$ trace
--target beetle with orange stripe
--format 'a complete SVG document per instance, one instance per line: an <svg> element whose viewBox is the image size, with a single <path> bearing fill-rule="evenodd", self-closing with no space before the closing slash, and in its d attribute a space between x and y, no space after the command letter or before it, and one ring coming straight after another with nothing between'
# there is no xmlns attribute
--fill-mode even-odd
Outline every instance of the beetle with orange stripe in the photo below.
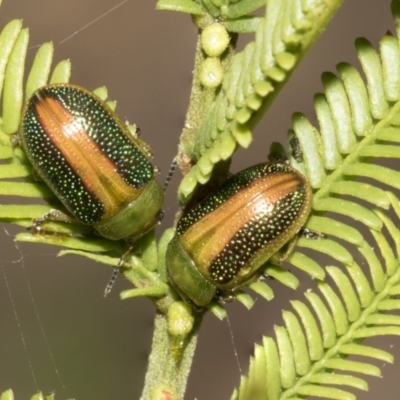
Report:
<svg viewBox="0 0 400 400"><path fill-rule="evenodd" d="M159 220L161 209L164 199L163 191L155 179L156 172L150 160L151 156L150 148L138 136L133 134L108 105L94 94L78 86L69 84L52 84L38 89L29 99L23 112L20 134L20 141L34 169L52 190L68 211L80 223L92 226L101 236L114 240L127 239L131 242L150 230ZM63 220L61 212L57 211L39 219L39 223L47 219ZM72 221L67 216L65 221Z"/></svg>
<svg viewBox="0 0 400 400"><path fill-rule="evenodd" d="M226 180L217 191L207 197L183 215L177 224L175 235L167 247L166 264L170 278L175 288L187 302L198 307L206 307L216 295L228 299L236 289L259 278L261 266L294 237L307 220L311 209L312 193L309 183L299 172L284 162L258 164L242 171Z"/></svg>

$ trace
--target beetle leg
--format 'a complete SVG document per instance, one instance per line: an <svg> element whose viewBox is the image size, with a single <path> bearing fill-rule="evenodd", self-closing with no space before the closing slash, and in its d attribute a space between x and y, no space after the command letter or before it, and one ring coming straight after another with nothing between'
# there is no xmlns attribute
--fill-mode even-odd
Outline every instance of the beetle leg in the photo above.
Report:
<svg viewBox="0 0 400 400"><path fill-rule="evenodd" d="M300 143L297 137L293 135L289 141L292 151L292 157L297 161L295 162L301 163L303 160L303 155L302 150L300 146Z"/></svg>
<svg viewBox="0 0 400 400"><path fill-rule="evenodd" d="M43 232L43 231L47 232L45 228L44 230L42 226L46 221L56 221L70 223L75 223L76 221L75 219L69 216L61 211L55 209L51 209L48 213L39 218L34 219L33 222L32 226L27 229L30 230L36 233ZM59 234L56 232L48 232L55 234Z"/></svg>
<svg viewBox="0 0 400 400"><path fill-rule="evenodd" d="M299 235L300 235L309 239L313 239L316 240L324 238L326 238L326 235L320 232L306 228L304 228L299 231Z"/></svg>
<svg viewBox="0 0 400 400"><path fill-rule="evenodd" d="M217 289L216 296L217 297L219 302L226 303L230 303L234 301L236 299L231 291L227 292L223 292Z"/></svg>

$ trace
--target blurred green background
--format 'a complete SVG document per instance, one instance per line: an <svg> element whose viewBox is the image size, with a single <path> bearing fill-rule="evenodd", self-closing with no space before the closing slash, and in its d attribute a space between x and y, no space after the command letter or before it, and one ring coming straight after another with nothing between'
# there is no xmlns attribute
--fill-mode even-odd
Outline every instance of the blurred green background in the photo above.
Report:
<svg viewBox="0 0 400 400"><path fill-rule="evenodd" d="M72 256L56 258L57 249L49 246L14 244L12 234L20 230L1 224L0 316L0 392L12 387L18 400L27 399L39 388L46 394L55 390L57 400L74 399L118 400L138 399L141 392L151 340L154 309L150 301L143 299L120 301L117 294L129 286L120 276L109 298L103 298L103 291L111 272L109 267ZM22 18L31 35L29 55L33 56L37 45L47 41L54 41L56 62L68 57L72 62L72 82L90 89L106 84L111 99L118 99L117 113L125 120L136 123L141 129L143 139L153 147L156 165L162 170L158 180L163 181L175 154L189 96L197 31L188 15L155 10L155 1L130 1L60 44L63 40L118 4L118 0L4 0L0 10L1 27L13 18ZM348 0L342 7L321 38L314 46L257 129L253 145L247 150L238 152L233 163L234 172L265 159L271 140L285 141L293 112L302 111L315 122L312 104L313 94L322 91L320 76L323 71L334 71L337 62L346 61L358 66L353 41L360 36L366 36L376 46L380 37L393 27L389 0ZM263 335L273 335L273 323L281 324L280 309L289 307L288 297L299 296L313 283L296 272L304 281L296 294L272 281L276 296L271 303L259 298L251 312L234 303L227 306L233 338L226 321L221 322L208 314L203 324L185 399L228 399L240 376L235 350L244 374L255 341L260 341ZM399 363L393 366L380 364L385 380L370 378L370 393L359 393L359 399L375 399L396 400L400 398ZM176 208L176 186L181 176L178 171L169 190L164 210L166 216L159 230L171 226ZM35 307L38 313L65 389L59 381L37 319ZM400 345L398 338L385 338L380 345L383 349L396 352ZM25 352L8 291L8 284L29 352ZM31 366L36 380L32 377Z"/></svg>

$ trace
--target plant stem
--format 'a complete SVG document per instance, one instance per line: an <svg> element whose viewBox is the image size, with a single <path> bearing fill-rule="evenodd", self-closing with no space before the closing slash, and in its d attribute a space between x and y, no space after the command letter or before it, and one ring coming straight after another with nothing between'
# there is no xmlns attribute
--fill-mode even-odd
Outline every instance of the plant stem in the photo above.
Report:
<svg viewBox="0 0 400 400"><path fill-rule="evenodd" d="M157 312L155 319L155 326L152 347L141 400L174 400L183 399L197 341L198 333L202 318L202 314L197 316L193 329L189 335L183 340L178 341L176 338L171 337L168 330L168 320L167 315Z"/></svg>
<svg viewBox="0 0 400 400"><path fill-rule="evenodd" d="M206 57L201 47L201 32L199 31L196 48L192 86L188 109L186 115L185 124L181 134L178 156L178 164L184 176L189 171L192 166L192 161L198 159L199 154L195 154L196 135L204 119L206 112L213 103L218 92L222 88L212 89L203 87L200 81L200 74L201 66ZM237 40L237 34L232 34L230 44L228 49L221 58L222 66L226 70L229 68L231 59L235 53L235 49ZM202 25L201 20L194 20L198 27Z"/></svg>

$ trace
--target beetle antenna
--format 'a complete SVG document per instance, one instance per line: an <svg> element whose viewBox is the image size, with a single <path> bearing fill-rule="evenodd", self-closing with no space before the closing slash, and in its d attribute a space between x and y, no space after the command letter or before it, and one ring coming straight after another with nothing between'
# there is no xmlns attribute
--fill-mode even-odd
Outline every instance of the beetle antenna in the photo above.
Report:
<svg viewBox="0 0 400 400"><path fill-rule="evenodd" d="M111 276L106 286L104 293L104 297L106 297L111 291L119 273L130 252L132 251L134 247L132 243L131 243L128 248L123 255L122 255L113 271Z"/></svg>
<svg viewBox="0 0 400 400"><path fill-rule="evenodd" d="M177 161L178 163L177 157L175 157L170 167L168 174L167 174L163 188L164 194L175 172L177 165Z"/></svg>
<svg viewBox="0 0 400 400"><path fill-rule="evenodd" d="M118 274L120 270L120 261L116 267L115 267L109 280L106 286L104 293L104 297L105 297L110 293L117 278Z"/></svg>

